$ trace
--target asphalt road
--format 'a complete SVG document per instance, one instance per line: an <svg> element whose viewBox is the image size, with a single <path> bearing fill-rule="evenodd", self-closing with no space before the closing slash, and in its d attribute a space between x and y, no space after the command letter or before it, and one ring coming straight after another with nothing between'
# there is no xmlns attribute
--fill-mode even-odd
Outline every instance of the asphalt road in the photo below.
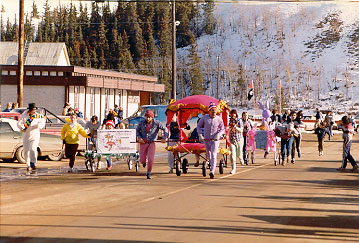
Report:
<svg viewBox="0 0 359 243"><path fill-rule="evenodd" d="M239 166L236 175L229 175L230 168L225 168L225 173L221 175L217 173L214 180L202 177L200 168L194 168L192 155L188 156L191 164L188 174L182 174L179 178L174 174L168 174L167 155L162 144L158 145L153 180L145 180L145 169L141 167L139 172L129 171L124 161L116 161L112 171L101 170L95 173L86 173L82 157L78 157L75 165L77 169L76 173L67 174L67 159L60 162L41 161L38 163L39 171L37 175L26 175L25 166L20 164L0 163L1 183L1 203L0 222L1 242L109 242L113 241L134 242L341 242L358 242L359 232L359 191L358 172L352 172L350 163L346 172L337 172L342 154L342 144L340 135L336 135L334 140L324 142L324 156L318 156L317 143L313 134L305 134L302 146L302 158L295 163L284 166L274 166L272 152L268 159L263 159L263 151L257 151L255 165ZM359 159L359 143L354 143L352 149L353 157Z"/></svg>

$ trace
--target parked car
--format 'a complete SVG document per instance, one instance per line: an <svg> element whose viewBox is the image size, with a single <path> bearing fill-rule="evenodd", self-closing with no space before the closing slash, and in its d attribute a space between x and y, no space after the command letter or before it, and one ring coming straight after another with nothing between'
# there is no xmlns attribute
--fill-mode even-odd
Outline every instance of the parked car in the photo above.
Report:
<svg viewBox="0 0 359 243"><path fill-rule="evenodd" d="M0 118L0 159L12 162L16 160L21 163L26 163L23 153L22 135L21 131L17 128L17 122L13 119L4 118ZM58 161L63 158L62 141L59 136L49 134L41 133L40 142L38 149L38 156L47 156L50 160L54 161Z"/></svg>
<svg viewBox="0 0 359 243"><path fill-rule="evenodd" d="M21 113L16 112L12 112L12 111L10 112L0 112L0 118L7 118L16 120L20 120L19 119L21 115Z"/></svg>

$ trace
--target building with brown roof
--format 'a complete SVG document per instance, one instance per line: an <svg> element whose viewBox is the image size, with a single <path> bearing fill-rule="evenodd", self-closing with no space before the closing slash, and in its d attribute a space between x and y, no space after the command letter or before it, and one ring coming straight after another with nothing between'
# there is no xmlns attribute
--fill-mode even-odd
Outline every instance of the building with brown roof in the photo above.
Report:
<svg viewBox="0 0 359 243"><path fill-rule="evenodd" d="M95 114L101 119L105 118L105 113L116 104L123 107L125 118L137 110L139 106L151 103L150 96L153 92L159 93L164 91L164 84L157 84L157 77L141 75L73 66L70 65L66 49L63 43L35 43L42 44L42 48L36 45L31 48L33 42L25 52L26 58L24 68L24 104L34 102L39 106L45 107L56 114L61 114L63 110L63 106L65 102L69 102L73 108L79 108L88 119ZM0 67L1 71L0 82L0 87L1 103L4 104L16 101L17 95L17 82L18 78L17 73L17 43L3 45L3 41L0 45L1 50L5 47L9 49L4 53L0 53ZM44 59L51 64L45 66ZM31 56L31 63L28 58ZM49 56L53 56L52 60Z"/></svg>

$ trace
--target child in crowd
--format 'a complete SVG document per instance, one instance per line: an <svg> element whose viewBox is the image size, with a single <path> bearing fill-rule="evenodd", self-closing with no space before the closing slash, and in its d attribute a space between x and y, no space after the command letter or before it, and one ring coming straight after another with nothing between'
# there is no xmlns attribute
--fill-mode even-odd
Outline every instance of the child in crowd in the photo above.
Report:
<svg viewBox="0 0 359 243"><path fill-rule="evenodd" d="M314 133L317 134L318 140L318 146L319 156L323 155L324 154L323 150L323 146L325 135L326 134L330 135L328 129L324 126L326 125L325 122L320 122L318 127L316 128Z"/></svg>
<svg viewBox="0 0 359 243"><path fill-rule="evenodd" d="M354 129L348 116L344 116L342 119L342 124L337 127L343 131L343 159L342 166L337 169L338 171L342 171L346 169L348 159L352 166L353 166L353 170L357 170L358 166L351 154L350 151L351 146L352 142L352 138L354 134Z"/></svg>

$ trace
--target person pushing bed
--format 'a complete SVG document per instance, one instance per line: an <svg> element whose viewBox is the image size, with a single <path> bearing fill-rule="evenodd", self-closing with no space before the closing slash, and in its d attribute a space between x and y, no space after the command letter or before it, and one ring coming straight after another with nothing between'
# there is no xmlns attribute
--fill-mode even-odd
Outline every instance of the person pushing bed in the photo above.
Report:
<svg viewBox="0 0 359 243"><path fill-rule="evenodd" d="M199 136L200 140L204 140L206 151L207 158L210 160L211 171L210 172L210 178L213 179L214 177L217 161L217 155L220 141L219 140L225 131L224 123L221 117L216 115L217 109L216 105L211 101L208 107L209 114L204 115L198 123L197 126L197 132L204 128L204 137L201 133Z"/></svg>

